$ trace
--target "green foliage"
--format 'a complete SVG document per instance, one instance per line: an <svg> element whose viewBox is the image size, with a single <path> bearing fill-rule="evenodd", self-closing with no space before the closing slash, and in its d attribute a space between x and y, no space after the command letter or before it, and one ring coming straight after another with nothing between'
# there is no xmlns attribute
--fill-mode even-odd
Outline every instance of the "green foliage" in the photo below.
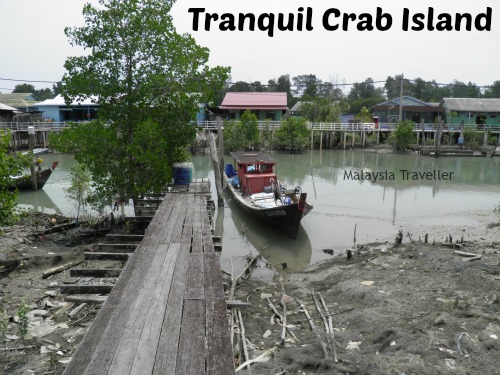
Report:
<svg viewBox="0 0 500 375"><path fill-rule="evenodd" d="M20 156L16 158L16 157L7 154L10 137L9 131L0 131L0 226L5 225L9 225L15 222L18 217L18 213L16 209L17 199L17 191L9 191L8 188L11 183L11 176L15 176L20 175L24 167L28 165L28 159Z"/></svg>
<svg viewBox="0 0 500 375"><path fill-rule="evenodd" d="M260 139L261 143L262 146L268 149L272 149L273 145L274 129L271 127L270 120L266 120L263 127L262 127Z"/></svg>
<svg viewBox="0 0 500 375"><path fill-rule="evenodd" d="M80 209L85 206L87 198L91 190L91 178L90 173L86 170L84 164L78 163L72 166L70 170L70 177L71 185L65 189L66 193L66 197L70 200L74 201L75 206L77 209L77 223L80 213Z"/></svg>
<svg viewBox="0 0 500 375"><path fill-rule="evenodd" d="M239 150L243 150L247 142L245 140L244 133L241 122L233 120L228 121L224 120L223 139L224 137L224 149L227 153Z"/></svg>
<svg viewBox="0 0 500 375"><path fill-rule="evenodd" d="M339 104L328 99L319 99L309 102L304 102L301 107L301 110L304 117L310 121L317 122L339 122L341 113L344 112L344 108Z"/></svg>
<svg viewBox="0 0 500 375"><path fill-rule="evenodd" d="M372 118L370 112L367 107L363 106L360 111L355 117L356 120L362 123L370 123L372 122Z"/></svg>
<svg viewBox="0 0 500 375"><path fill-rule="evenodd" d="M255 113L253 113L249 110L245 110L245 112L241 115L240 120L242 126L241 130L243 131L245 141L250 144L252 148L256 147L259 141L259 136L258 119Z"/></svg>
<svg viewBox="0 0 500 375"><path fill-rule="evenodd" d="M63 94L66 101L89 98L100 104L99 121L74 126L55 137L54 148L64 151L74 150L76 160L84 164L91 174L95 187L88 200L92 203L137 197L152 190L160 190L172 177L171 163L187 160L186 148L196 136L196 128L192 124L200 102L210 102L221 89L228 76L229 68L220 67L210 68L206 65L209 57L208 49L198 46L193 38L187 34L180 35L175 30L170 13L173 2L159 0L131 1L99 0L99 6L85 5L83 11L86 26L64 29L71 43L91 51L83 56L69 57L64 65L67 71L63 78Z"/></svg>
<svg viewBox="0 0 500 375"><path fill-rule="evenodd" d="M26 340L28 333L28 323L29 325L28 313L30 310L29 306L23 299L17 311L17 315L19 319L18 324L19 334L22 340Z"/></svg>
<svg viewBox="0 0 500 375"><path fill-rule="evenodd" d="M54 91L49 88L40 89L36 89L33 84L22 83L24 84L17 84L12 92L15 93L31 93L35 95L38 99L42 100L54 98L56 94L55 91Z"/></svg>
<svg viewBox="0 0 500 375"><path fill-rule="evenodd" d="M464 130L464 144L466 148L471 149L478 149L482 143L483 139L484 136L482 132L478 132L474 130Z"/></svg>
<svg viewBox="0 0 500 375"><path fill-rule="evenodd" d="M275 133L276 143L280 149L287 149L292 151L299 150L305 148L308 142L309 138L309 131L307 127L305 118L288 117L283 121L281 126Z"/></svg>
<svg viewBox="0 0 500 375"><path fill-rule="evenodd" d="M404 121L400 123L392 133L389 139L389 143L392 147L398 151L402 151L408 148L411 144L415 142L416 138L414 131L414 123L411 121Z"/></svg>

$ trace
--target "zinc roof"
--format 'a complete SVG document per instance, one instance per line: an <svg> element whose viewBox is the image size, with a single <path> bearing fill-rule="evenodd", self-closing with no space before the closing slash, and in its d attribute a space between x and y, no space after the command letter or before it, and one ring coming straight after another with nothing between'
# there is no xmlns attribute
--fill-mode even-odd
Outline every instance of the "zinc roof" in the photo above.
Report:
<svg viewBox="0 0 500 375"><path fill-rule="evenodd" d="M500 98L443 98L442 106L446 108L451 111L466 111L489 112L500 112Z"/></svg>
<svg viewBox="0 0 500 375"><path fill-rule="evenodd" d="M30 93L0 93L0 102L4 104L8 105L12 107L19 108L29 107L39 102L40 101L34 94Z"/></svg>
<svg viewBox="0 0 500 375"><path fill-rule="evenodd" d="M51 99L47 99L44 101L37 104L38 107L49 106L66 106L66 104L63 96L58 94L55 98ZM94 106L98 106L98 103L92 102L92 100L96 101L96 98L88 98L82 101L73 101L70 105L74 106L77 105Z"/></svg>
<svg viewBox="0 0 500 375"><path fill-rule="evenodd" d="M18 109L2 103L0 103L0 110L9 111L13 111L18 112Z"/></svg>
<svg viewBox="0 0 500 375"><path fill-rule="evenodd" d="M265 93L259 92L227 92L219 109L260 109L283 110L287 110L287 93L283 92L269 92Z"/></svg>

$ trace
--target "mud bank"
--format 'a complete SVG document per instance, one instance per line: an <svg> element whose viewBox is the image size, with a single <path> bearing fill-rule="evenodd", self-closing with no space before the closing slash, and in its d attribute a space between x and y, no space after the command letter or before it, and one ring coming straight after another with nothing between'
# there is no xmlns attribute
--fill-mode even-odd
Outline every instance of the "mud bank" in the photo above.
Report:
<svg viewBox="0 0 500 375"><path fill-rule="evenodd" d="M272 282L265 282L250 277L238 286L234 299L249 303L248 307L240 309L245 328L248 358L260 360L250 364L253 374L273 375L280 374L499 374L500 330L500 225L485 225L473 236L468 236L462 245L442 244L446 236L429 240L435 244L425 244L417 234L403 235L403 244L367 244L353 249L351 260L342 254L316 264L301 272L276 274ZM24 223L6 229L6 234L0 238L0 260L15 259L11 269L2 268L0 278L0 311L5 310L7 318L6 329L0 343L0 374L61 374L99 310L101 305L66 303L59 293L59 285L73 283L67 270L43 280L43 271L69 261L79 260L100 238L92 238L75 247L71 231L43 236L33 237L34 224ZM28 335L23 340L18 312L21 305L28 305ZM238 346L238 332L242 329L234 324L234 353L236 368L246 360ZM476 260L459 255L457 251L476 254ZM286 314L286 330L283 335L282 320ZM99 268L116 266L99 262ZM448 233L447 228L440 228L439 233ZM103 278L97 282L114 282ZM246 368L237 373L250 373Z"/></svg>

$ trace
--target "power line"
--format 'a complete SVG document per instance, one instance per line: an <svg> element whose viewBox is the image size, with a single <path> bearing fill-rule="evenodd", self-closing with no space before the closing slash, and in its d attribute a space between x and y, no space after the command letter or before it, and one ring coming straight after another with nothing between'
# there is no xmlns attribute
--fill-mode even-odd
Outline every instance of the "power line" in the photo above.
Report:
<svg viewBox="0 0 500 375"><path fill-rule="evenodd" d="M367 81L351 83L332 83L326 82L315 85L321 87L336 87L340 86L369 85L373 85L382 83L386 84L387 80L380 80L376 81ZM417 83L417 80L424 83L429 84L434 84L441 87L446 86L455 86L461 84L469 85L463 82L445 83L440 83L433 81L426 81L419 78L413 79L404 78L407 82ZM20 79L10 78L6 78L0 77L0 81L24 82L25 83L43 83L60 84L61 81L33 80ZM255 82L259 82L259 86L263 87L267 87L278 86L273 84L263 84L258 81L250 82L240 81L235 82L226 82L227 85L237 85L245 84L251 87ZM491 88L493 85L484 85L480 86L473 83L474 86L481 89L487 88ZM290 88L295 88L300 86L295 84L290 84ZM395 81L402 79L400 77L394 76ZM10 88L0 88L6 90L15 90Z"/></svg>
<svg viewBox="0 0 500 375"><path fill-rule="evenodd" d="M61 81L53 81L35 80L27 80L19 79L5 78L1 78L0 76L0 80L5 81L23 82L34 83L49 83L56 84L60 82Z"/></svg>

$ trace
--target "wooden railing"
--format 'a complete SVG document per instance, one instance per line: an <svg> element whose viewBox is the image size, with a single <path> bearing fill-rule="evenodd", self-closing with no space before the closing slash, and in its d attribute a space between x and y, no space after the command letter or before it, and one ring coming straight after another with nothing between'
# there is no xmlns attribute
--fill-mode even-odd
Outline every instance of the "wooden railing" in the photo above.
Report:
<svg viewBox="0 0 500 375"><path fill-rule="evenodd" d="M396 129L397 123L340 123L306 122L307 126L309 130L318 131L349 131L353 132L374 131L392 131ZM59 131L70 126L71 122L0 122L0 130L23 131L27 131L29 126L33 126L36 131ZM500 133L500 124L490 125L464 124L464 130L483 132L485 129L496 133ZM281 125L282 121L259 121L258 126L260 130L273 129L278 129ZM417 122L414 127L414 131L422 131L422 127L428 132L435 132L437 129L437 124L431 123L422 124ZM206 130L217 130L216 121L198 121L197 126ZM444 124L442 132L459 132L461 129L461 124Z"/></svg>
<svg viewBox="0 0 500 375"><path fill-rule="evenodd" d="M70 126L70 122L0 122L0 130L23 131L27 132L30 126L34 127L35 131L58 131Z"/></svg>

